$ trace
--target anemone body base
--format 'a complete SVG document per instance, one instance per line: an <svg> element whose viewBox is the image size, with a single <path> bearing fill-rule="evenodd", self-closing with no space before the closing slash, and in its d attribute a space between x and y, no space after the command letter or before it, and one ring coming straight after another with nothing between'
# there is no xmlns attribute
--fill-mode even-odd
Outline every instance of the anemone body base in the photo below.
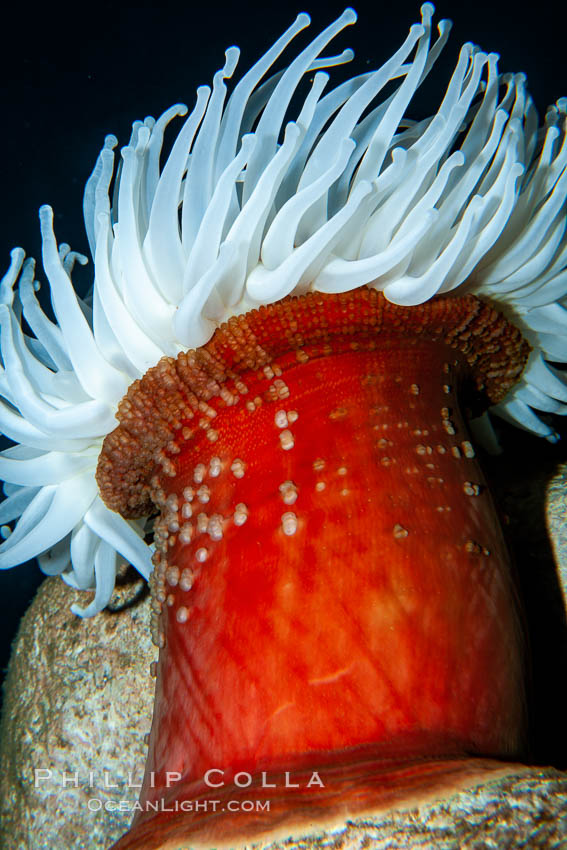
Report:
<svg viewBox="0 0 567 850"><path fill-rule="evenodd" d="M370 747L343 754L343 762L331 766L324 761L311 764L325 779L325 788L309 786L314 770L294 770L293 781L299 788L286 787L286 771L265 772L255 776L245 789L230 782L220 788L212 789L202 782L178 783L174 793L164 796L159 804L160 814L137 824L113 846L112 850L207 850L214 847L244 850L253 842L261 842L261 847L280 847L280 841L302 848L312 836L313 847L325 846L329 840L328 832L332 830L339 840L345 840L344 827L360 830L352 845L356 846L373 832L371 825L381 813L395 810L399 813L415 805L426 806L437 800L452 798L460 791L481 785L485 796L494 783L529 775L529 769L521 765L480 758L457 758L413 759L399 752L398 758L388 758L380 748ZM347 840L342 846L351 847Z"/></svg>

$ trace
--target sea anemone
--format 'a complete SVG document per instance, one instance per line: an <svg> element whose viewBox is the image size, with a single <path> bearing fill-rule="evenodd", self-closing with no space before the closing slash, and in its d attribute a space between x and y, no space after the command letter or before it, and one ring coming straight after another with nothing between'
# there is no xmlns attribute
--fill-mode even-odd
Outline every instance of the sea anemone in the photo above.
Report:
<svg viewBox="0 0 567 850"><path fill-rule="evenodd" d="M492 439L488 410L552 441L557 434L537 413L566 413L567 383L550 361L567 362L565 298L567 287L565 100L550 108L541 129L522 74L499 74L497 56L465 44L436 114L416 123L405 116L410 102L442 51L451 27L443 20L432 44L432 4L426 3L404 43L382 67L329 88L327 68L346 63L352 53L321 57L330 41L357 18L349 8L280 70L268 76L273 64L310 19L303 13L226 96L240 53L231 46L211 88L202 87L166 158L161 153L166 126L188 109L176 104L159 118L136 122L117 169L109 135L85 190L84 215L95 270L92 291L82 300L73 289L72 272L87 259L55 241L51 208L40 209L44 264L55 322L39 306L33 263L17 248L0 288L2 430L15 444L0 459L6 499L0 507L2 569L37 556L42 570L81 590L96 590L91 602L74 613L90 617L108 605L120 558L132 563L153 584L155 638L162 649L148 771L180 773L184 792L203 793L195 783L209 769L275 772L324 765L342 783L363 764L384 783L384 765L411 757L516 756L523 740L522 637L504 543L459 408L460 391L484 441ZM419 684L428 697L421 712L407 707ZM397 638L390 665L380 656L392 629ZM158 825L143 815L131 844ZM472 660L461 675L455 665L465 644ZM141 797L151 801L162 792L147 782ZM202 715L205 700L218 728ZM189 725L177 715L189 703ZM291 793L281 805L298 808ZM258 684L263 665L268 684Z"/></svg>

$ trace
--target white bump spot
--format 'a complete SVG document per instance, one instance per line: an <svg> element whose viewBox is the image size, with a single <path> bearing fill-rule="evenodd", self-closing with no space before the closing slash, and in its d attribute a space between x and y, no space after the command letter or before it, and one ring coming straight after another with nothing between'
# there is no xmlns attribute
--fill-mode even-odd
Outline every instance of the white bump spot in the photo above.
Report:
<svg viewBox="0 0 567 850"><path fill-rule="evenodd" d="M274 420L277 427L282 429L287 427L289 423L287 415L284 410L278 410L275 415Z"/></svg>
<svg viewBox="0 0 567 850"><path fill-rule="evenodd" d="M180 572L179 568L175 566L171 566L166 569L165 576L167 582L170 586L174 587L178 584Z"/></svg>
<svg viewBox="0 0 567 850"><path fill-rule="evenodd" d="M191 540L193 536L193 526L189 523L185 523L181 528L179 534L179 539L180 543L184 544L188 544Z"/></svg>
<svg viewBox="0 0 567 850"><path fill-rule="evenodd" d="M282 529L285 535L290 536L296 533L298 523L296 514L292 512L287 512L282 515L281 519L282 525Z"/></svg>
<svg viewBox="0 0 567 850"><path fill-rule="evenodd" d="M461 443L462 450L466 458L471 458L475 457L475 453L474 449L472 445L469 441L465 441Z"/></svg>
<svg viewBox="0 0 567 850"><path fill-rule="evenodd" d="M210 501L210 490L208 486L202 485L197 492L198 501L204 504Z"/></svg>
<svg viewBox="0 0 567 850"><path fill-rule="evenodd" d="M469 481L465 481L463 487L463 489L466 495L473 496L478 496L480 493L480 488L478 484Z"/></svg>
<svg viewBox="0 0 567 850"><path fill-rule="evenodd" d="M166 500L166 506L170 512L177 512L178 508L178 498L176 494L170 494Z"/></svg>
<svg viewBox="0 0 567 850"><path fill-rule="evenodd" d="M194 469L194 473L193 478L195 482L200 484L204 479L206 473L206 469L205 464L201 463L196 465Z"/></svg>
<svg viewBox="0 0 567 850"><path fill-rule="evenodd" d="M297 499L298 495L297 488L293 481L286 481L278 487L281 493L282 499L285 504L290 505L294 504Z"/></svg>
<svg viewBox="0 0 567 850"><path fill-rule="evenodd" d="M180 606L177 610L176 614L176 618L177 622L182 623L188 622L189 614L189 610L184 606Z"/></svg>
<svg viewBox="0 0 567 850"><path fill-rule="evenodd" d="M236 505L234 513L233 518L235 525L240 526L244 524L247 520L248 516L248 510L247 506L243 502Z"/></svg>
<svg viewBox="0 0 567 850"><path fill-rule="evenodd" d="M194 579L193 573L190 569L186 568L182 571L179 583L180 589L184 591L188 591L192 588Z"/></svg>
<svg viewBox="0 0 567 850"><path fill-rule="evenodd" d="M212 540L217 541L223 538L222 522L222 515L213 515L209 521L207 530L209 535Z"/></svg>
<svg viewBox="0 0 567 850"><path fill-rule="evenodd" d="M279 435L281 446L284 451L288 451L294 447L294 440L292 432L286 429Z"/></svg>

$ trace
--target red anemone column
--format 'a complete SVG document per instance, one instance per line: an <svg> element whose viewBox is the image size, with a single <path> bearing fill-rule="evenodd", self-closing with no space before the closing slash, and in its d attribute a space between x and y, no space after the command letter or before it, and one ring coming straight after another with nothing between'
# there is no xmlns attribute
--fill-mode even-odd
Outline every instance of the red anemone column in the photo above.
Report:
<svg viewBox="0 0 567 850"><path fill-rule="evenodd" d="M120 847L176 847L181 835L206 847L280 826L285 835L293 818L300 824L393 801L466 767L466 755L512 758L521 748L524 720L522 639L506 550L494 508L459 409L458 388L466 380L488 395L502 394L522 364L504 369L499 359L502 346L526 353L519 334L475 299L453 299L465 305L448 331L446 300L406 311L366 291L318 300L318 313L292 300L282 316L268 310L231 327L205 350L159 366L161 384L172 368L185 390L173 383L158 392L156 376L135 388L122 412L121 440L144 468L145 484L130 489L139 500L150 495L160 510L153 581L155 638L162 647L157 675L156 704L141 811ZM137 426L148 399L160 412L161 444L150 462ZM119 439L106 452L113 476L126 462L117 458ZM242 811L242 802L262 802L261 814ZM401 318L410 313L415 327L408 333ZM171 433L163 437L165 418Z"/></svg>

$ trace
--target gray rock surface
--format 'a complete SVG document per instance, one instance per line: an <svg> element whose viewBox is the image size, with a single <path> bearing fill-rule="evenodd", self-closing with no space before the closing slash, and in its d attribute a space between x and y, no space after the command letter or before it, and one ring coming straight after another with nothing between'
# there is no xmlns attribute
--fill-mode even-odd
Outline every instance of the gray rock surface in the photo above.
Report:
<svg viewBox="0 0 567 850"><path fill-rule="evenodd" d="M77 850L81 848L105 848L129 827L130 812L90 811L91 800L136 799L139 790L127 786L142 780L147 748L144 738L150 730L154 680L150 678L149 663L158 655L149 638L149 604L141 581L125 585L111 600L115 612L105 611L90 620L81 620L68 610L77 595L58 578L46 579L23 619L13 649L5 688L4 707L0 729L0 846L8 850ZM128 600L144 591L145 599L128 607Z"/></svg>
<svg viewBox="0 0 567 850"><path fill-rule="evenodd" d="M377 850L477 850L523 848L534 850L567 847L567 776L556 771L532 769L528 772L486 783L456 794L440 802L368 818L357 819L323 835L262 845L265 850L354 850L369 848Z"/></svg>
<svg viewBox="0 0 567 850"><path fill-rule="evenodd" d="M550 481L547 489L546 506L546 520L555 560L558 575L567 608L567 463L560 465Z"/></svg>

